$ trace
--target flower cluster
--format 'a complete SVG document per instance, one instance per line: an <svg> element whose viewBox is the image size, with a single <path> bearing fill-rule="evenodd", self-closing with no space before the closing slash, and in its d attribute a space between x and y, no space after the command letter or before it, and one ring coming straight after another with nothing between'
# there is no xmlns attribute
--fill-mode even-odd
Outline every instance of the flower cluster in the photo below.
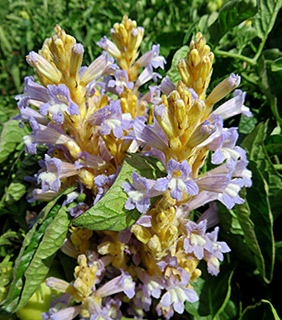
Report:
<svg viewBox="0 0 282 320"><path fill-rule="evenodd" d="M69 211L74 218L101 200L114 182L127 152L138 152L156 157L164 164L167 176L154 180L132 173L132 183L126 182L121 186L127 195L125 209L130 210L137 209L142 215L133 225L122 231L96 231L72 227L61 251L79 261L71 283L55 278L47 278L47 285L61 292L61 298L53 301L49 312L43 314L43 319L72 319L79 315L84 319L119 319L123 316L131 315L137 318L146 316L146 312L154 312L168 320L176 313L184 313L184 303L197 301L198 297L192 285L202 273L197 264L205 259L209 274L218 275L222 254L231 251L227 244L218 240L218 226L211 232L206 231L217 223L216 199L230 209L236 204L245 201L238 195L241 187L251 187L251 173L248 169L245 151L235 144L238 138L237 128L224 128L222 120L241 113L250 116L250 110L244 106L245 93L236 89L232 98L214 110L213 106L239 85L240 76L232 74L222 82L207 96L206 92L211 78L213 55L200 32L191 43L187 58L178 62L178 70L183 80L174 85L167 76L157 85L149 87L148 92L141 94L140 87L152 79L156 83L161 76L153 70L158 67L164 68L165 58L159 55L159 45L153 45L151 50L139 57L139 51L145 30L125 16L120 24L116 23L111 31L112 41L105 37L97 44L105 51L88 67L82 66L83 46L57 26L55 35L45 41L39 54L32 52L27 56L27 61L34 69L40 84L36 83L33 77L26 77L24 94L17 96L20 113L19 120L30 123L33 132L24 138L27 153L36 153L38 145L44 144L49 150L40 162L41 169L33 178L34 188L29 200L51 200L66 188L78 182L80 190L69 194L65 203L70 203L83 192L88 196ZM196 222L192 220L191 211L208 204L209 207ZM204 164L210 159L209 171ZM151 197L156 199L151 206Z"/></svg>

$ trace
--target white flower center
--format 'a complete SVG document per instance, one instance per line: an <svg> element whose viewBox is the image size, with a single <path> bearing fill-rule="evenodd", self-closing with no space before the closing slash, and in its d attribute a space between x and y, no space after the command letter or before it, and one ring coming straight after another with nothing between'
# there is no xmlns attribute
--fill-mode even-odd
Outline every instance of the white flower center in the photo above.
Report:
<svg viewBox="0 0 282 320"><path fill-rule="evenodd" d="M146 191L144 190L133 190L135 191L130 191L129 190L128 195L133 201L137 202L145 198L146 196Z"/></svg>
<svg viewBox="0 0 282 320"><path fill-rule="evenodd" d="M39 175L39 176L42 182L43 181L49 183L54 182L52 181L56 180L57 176L55 173L51 172L44 172Z"/></svg>
<svg viewBox="0 0 282 320"><path fill-rule="evenodd" d="M192 245L197 246L195 245L200 245L202 247L205 245L206 241L203 237L198 234L192 233L190 235L190 241Z"/></svg>
<svg viewBox="0 0 282 320"><path fill-rule="evenodd" d="M229 195L229 196L233 198L237 196L239 191L240 191L240 186L235 184L230 183L226 188L225 191L225 193Z"/></svg>
<svg viewBox="0 0 282 320"><path fill-rule="evenodd" d="M48 110L51 115L53 115L57 113L62 114L67 111L68 106L65 104L55 104L51 106Z"/></svg>
<svg viewBox="0 0 282 320"><path fill-rule="evenodd" d="M108 119L104 121L105 125L109 127L110 129L114 129L116 127L120 127L121 123L122 122L118 119Z"/></svg>

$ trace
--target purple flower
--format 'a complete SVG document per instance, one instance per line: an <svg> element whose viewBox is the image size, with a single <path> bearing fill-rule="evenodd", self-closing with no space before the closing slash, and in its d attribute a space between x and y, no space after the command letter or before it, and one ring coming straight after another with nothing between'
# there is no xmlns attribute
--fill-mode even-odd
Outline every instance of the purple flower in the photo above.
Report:
<svg viewBox="0 0 282 320"><path fill-rule="evenodd" d="M133 132L130 132L131 136L127 136L130 137L128 138L135 139L140 142L147 144L152 147L165 153L168 152L168 145L166 140L165 135L158 123L157 121L154 121L154 125L146 125L145 122L145 118L143 117L138 117L134 120L133 125Z"/></svg>
<svg viewBox="0 0 282 320"><path fill-rule="evenodd" d="M88 124L94 125L101 126L100 134L104 135L108 135L112 132L115 137L119 139L123 136L123 132L129 130L131 127L131 115L128 113L122 114L119 100L115 101L111 101L110 105L98 110L91 115L88 120Z"/></svg>
<svg viewBox="0 0 282 320"><path fill-rule="evenodd" d="M159 52L160 46L159 44L157 45L153 45L151 50L147 52L136 61L136 64L140 67L151 65L153 68L157 68L159 67L162 69L164 69L164 63L166 63L166 61L164 57L163 56L159 56Z"/></svg>
<svg viewBox="0 0 282 320"><path fill-rule="evenodd" d="M160 194L153 191L153 186L155 182L154 180L147 179L138 175L134 170L132 174L132 178L133 186L128 182L124 182L122 185L123 190L127 193L128 197L124 207L128 210L132 210L136 207L138 211L142 213L146 213L150 205L150 198Z"/></svg>
<svg viewBox="0 0 282 320"><path fill-rule="evenodd" d="M154 73L151 65L148 65L141 73L137 79L135 83L135 88L138 88L149 81L149 80L153 79L154 82L157 82L157 78L161 78L161 75L157 73Z"/></svg>
<svg viewBox="0 0 282 320"><path fill-rule="evenodd" d="M207 233L207 238L211 241L212 245L211 249L205 251L204 259L207 261L208 267L208 272L213 275L217 275L219 272L219 261L223 261L223 253L226 253L232 251L229 247L225 242L221 242L217 241L218 233L219 229L217 226L214 231L210 233Z"/></svg>
<svg viewBox="0 0 282 320"><path fill-rule="evenodd" d="M129 82L128 79L128 75L125 69L121 70L116 70L114 74L115 78L115 80L110 80L108 83L108 87L110 88L114 88L114 93L116 93L119 95L124 91L124 87L125 88L133 89L133 82Z"/></svg>
<svg viewBox="0 0 282 320"><path fill-rule="evenodd" d="M206 235L206 230L207 220L203 220L198 224L189 220L184 226L186 237L184 240L184 249L186 254L189 253L193 253L198 260L202 259L204 255L204 250L211 250L212 246L212 244L209 240Z"/></svg>
<svg viewBox="0 0 282 320"><path fill-rule="evenodd" d="M187 288L190 278L188 272L178 266L176 257L167 256L165 259L157 263L162 273L163 284L167 292L162 296L158 306L160 310L172 307L176 312L180 314L184 312L184 301L194 302L198 300L198 295L193 289Z"/></svg>
<svg viewBox="0 0 282 320"><path fill-rule="evenodd" d="M78 172L75 165L70 163L63 162L59 159L55 158L52 158L46 154L45 155L45 159L46 171L42 172L38 175L38 183L42 183L42 192L44 193L49 190L51 190L57 192L59 191L61 184L60 180L61 178L76 175Z"/></svg>
<svg viewBox="0 0 282 320"><path fill-rule="evenodd" d="M97 194L95 199L94 204L98 202L105 194L110 188L114 182L116 178L117 174L113 174L109 176L103 174L95 177L94 180L96 186L98 190L98 194Z"/></svg>
<svg viewBox="0 0 282 320"><path fill-rule="evenodd" d="M159 191L164 192L170 189L170 196L178 201L182 199L184 192L192 196L197 194L199 190L198 186L195 181L193 181L191 177L188 176L191 174L191 169L188 164L187 159L181 163L179 163L172 158L167 164L167 168L168 176L165 178L159 178L156 182L154 188Z"/></svg>
<svg viewBox="0 0 282 320"><path fill-rule="evenodd" d="M250 112L249 108L244 105L245 97L246 93L241 91L242 90L235 90L234 93L234 97L223 104L214 111L213 114L217 114L221 116L224 119L226 119L241 113L245 116L247 117L251 117L252 113Z"/></svg>
<svg viewBox="0 0 282 320"><path fill-rule="evenodd" d="M79 115L79 109L77 105L71 101L69 89L63 84L57 85L59 86L53 85L48 85L47 88L48 88L49 102L41 105L40 110L41 114L44 115L50 114L52 116L52 120L56 123L62 124L64 121L64 111L70 115Z"/></svg>

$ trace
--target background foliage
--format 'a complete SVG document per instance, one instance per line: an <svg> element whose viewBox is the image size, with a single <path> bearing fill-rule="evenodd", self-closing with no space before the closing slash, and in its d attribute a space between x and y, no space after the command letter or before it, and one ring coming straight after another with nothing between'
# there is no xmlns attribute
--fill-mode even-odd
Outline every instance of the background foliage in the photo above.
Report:
<svg viewBox="0 0 282 320"><path fill-rule="evenodd" d="M187 313L179 318L200 320L205 319L231 320L240 319L279 319L278 313L282 314L280 296L273 292L280 292L282 259L281 207L282 185L282 136L281 131L282 119L278 111L282 112L282 39L281 35L282 19L281 0L249 0L213 1L193 0L189 1L151 0L106 1L98 0L25 0L1 0L0 24L0 124L2 128L0 147L0 191L1 195L0 210L1 223L0 230L0 301L6 296L9 282L14 289L10 295L17 302L21 293L21 305L25 302L43 278L35 279L29 275L38 256L45 254L49 261L44 272L47 273L53 259L60 261L61 255L53 255L60 246L61 239L49 250L41 249L52 240L44 234L45 229L60 228L61 233L66 232L69 221L64 211L60 211L56 204L59 199L44 208L44 204L37 202L31 204L27 203L25 195L30 187L24 178L32 175L38 170L37 163L40 156L25 155L22 139L28 129L20 129L16 121L8 121L17 111L14 95L23 92L23 78L34 73L24 60L30 50L38 51L46 37L50 36L56 23L82 43L85 49L84 63L87 65L102 52L96 43L104 35L108 35L113 24L120 21L125 13L145 29L143 51L154 43L161 43L161 53L167 59L166 70L173 81L179 80L176 65L177 61L186 55L191 37L201 30L215 54L215 61L211 89L232 72L240 74L242 79L240 89L247 92L245 104L254 112L251 118L238 116L227 124L239 127L241 145L247 151L250 162L249 168L253 173L253 187L242 194L246 202L229 211L221 205L219 209L221 237L233 248L217 279L204 273L196 284L196 289L200 297L199 303L185 305ZM29 233L27 221L41 210L40 218ZM24 273L27 279L23 291L19 292L17 286ZM3 316L14 309L8 306L2 312ZM62 224L58 226L55 219L59 216L63 217ZM11 283L12 268L15 264L16 272Z"/></svg>

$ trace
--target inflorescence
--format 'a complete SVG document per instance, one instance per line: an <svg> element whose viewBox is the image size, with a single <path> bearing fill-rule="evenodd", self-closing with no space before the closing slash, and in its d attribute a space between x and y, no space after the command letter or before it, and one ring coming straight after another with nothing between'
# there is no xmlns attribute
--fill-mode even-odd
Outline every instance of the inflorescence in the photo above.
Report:
<svg viewBox="0 0 282 320"><path fill-rule="evenodd" d="M159 55L160 45L153 45L150 51L139 57L139 49L145 30L125 16L120 24L116 23L111 30L112 41L104 36L98 44L104 51L89 67L82 66L84 47L57 25L54 37L46 39L39 53L30 52L26 60L34 69L40 84L36 83L33 77L26 77L24 94L17 96L20 113L19 120L30 123L33 132L24 138L26 152L36 154L38 145L45 145L48 149L44 159L40 161L41 170L33 178L34 187L29 199L48 201L55 198L61 191L78 182L80 191L69 194L66 203L70 203L82 193L86 194L87 198L71 209L70 214L76 217L99 201L112 185L128 152L156 156L166 168L167 176L154 180L145 178L133 172L132 183L126 182L121 186L128 197L124 208L131 210L135 208L143 215L132 226L122 231L94 231L72 227L61 251L77 259L78 264L74 271L74 279L71 283L55 278L48 278L46 282L48 286L62 292L61 298L53 301L49 312L43 314L43 319L72 319L78 315L84 319L119 319L123 316L145 317L148 312L154 312L168 320L176 313L184 313L184 302L193 303L199 299L191 284L202 275L198 265L201 260L206 261L208 272L217 276L224 253L231 251L226 243L218 241L218 226L211 232L206 231L217 223L216 199L229 209L245 201L238 194L241 188L251 186L251 173L247 168L246 152L236 144L238 136L237 128L223 128L223 120L241 113L250 116L250 110L244 106L245 93L237 89L232 98L215 109L213 107L240 84L240 76L233 74L216 86L210 94L205 94L210 82L214 55L200 32L191 43L187 58L179 61L178 68L182 80L175 84L166 76L159 85L150 86L147 92L142 94L138 89L151 80L155 82L162 78L154 69L164 68L165 58ZM192 220L191 211L206 204L210 205L197 222ZM205 165L208 161L213 169L207 171ZM150 201L151 197L158 197L152 206Z"/></svg>

